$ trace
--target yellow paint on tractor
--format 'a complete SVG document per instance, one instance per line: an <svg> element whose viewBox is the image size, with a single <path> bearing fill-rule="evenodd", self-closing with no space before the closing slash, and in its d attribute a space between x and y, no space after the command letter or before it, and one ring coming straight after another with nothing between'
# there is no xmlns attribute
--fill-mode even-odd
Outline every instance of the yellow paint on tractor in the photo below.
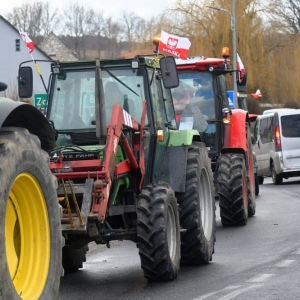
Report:
<svg viewBox="0 0 300 300"><path fill-rule="evenodd" d="M5 222L6 253L8 266L13 284L21 299L26 300L34 300L39 298L44 288L48 276L50 257L50 232L48 212L45 203L45 199L39 184L31 174L27 173L21 173L14 182L10 192L6 210Z"/></svg>

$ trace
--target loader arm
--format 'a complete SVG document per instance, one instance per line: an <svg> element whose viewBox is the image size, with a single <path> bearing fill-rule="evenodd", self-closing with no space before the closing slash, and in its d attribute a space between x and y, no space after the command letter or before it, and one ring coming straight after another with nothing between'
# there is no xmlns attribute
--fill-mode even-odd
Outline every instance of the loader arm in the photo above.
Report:
<svg viewBox="0 0 300 300"><path fill-rule="evenodd" d="M140 136L141 129L141 125L122 108L118 105L114 105L112 111L111 123L108 125L107 134L107 140L105 154L101 168L101 172L104 176L102 180L102 186L98 186L100 189L103 195L102 201L98 203L93 203L93 213L98 213L98 220L102 223L104 223L110 192L111 186L115 176L117 177L123 174L134 171L136 185L141 186L140 182L144 175L144 169L140 167L139 163L136 158L133 152L134 149L141 153L142 146L140 147L141 143L139 141L139 146L135 148L134 139L129 140L124 131L128 130L130 138L136 134ZM121 146L127 158L123 163L116 164L116 158L118 146L119 145Z"/></svg>

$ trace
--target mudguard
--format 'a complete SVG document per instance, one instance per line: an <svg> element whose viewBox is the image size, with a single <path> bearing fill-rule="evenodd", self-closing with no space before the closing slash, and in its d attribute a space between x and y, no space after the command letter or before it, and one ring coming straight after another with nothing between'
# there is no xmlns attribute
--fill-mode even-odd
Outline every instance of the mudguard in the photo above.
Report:
<svg viewBox="0 0 300 300"><path fill-rule="evenodd" d="M26 103L21 102L9 101L0 102L0 127L20 127L25 128L32 134L36 135L40 140L42 149L49 153L52 149L53 151L55 141L53 129L48 121L42 113L38 109L31 105Z"/></svg>
<svg viewBox="0 0 300 300"><path fill-rule="evenodd" d="M188 146L192 145L193 142L197 141L198 143L201 139L198 130L186 130L176 131L170 130L169 139L165 142L168 144L168 148L163 157L162 162L159 167L158 176L158 180L161 181L168 182L172 189L176 192L185 192L186 170L186 166Z"/></svg>
<svg viewBox="0 0 300 300"><path fill-rule="evenodd" d="M221 153L236 152L247 153L248 149L247 150L246 129L246 123L249 119L248 114L245 110L239 109L233 109L230 118L231 122L225 126L225 130L224 143L222 150L221 148Z"/></svg>

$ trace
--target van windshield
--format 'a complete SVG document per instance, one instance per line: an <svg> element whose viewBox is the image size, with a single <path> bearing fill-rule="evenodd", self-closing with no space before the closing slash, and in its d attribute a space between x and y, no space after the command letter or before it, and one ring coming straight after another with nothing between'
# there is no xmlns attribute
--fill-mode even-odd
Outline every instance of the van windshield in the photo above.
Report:
<svg viewBox="0 0 300 300"><path fill-rule="evenodd" d="M300 137L300 114L296 114L298 115L291 115L283 116L281 117L282 135L287 138Z"/></svg>

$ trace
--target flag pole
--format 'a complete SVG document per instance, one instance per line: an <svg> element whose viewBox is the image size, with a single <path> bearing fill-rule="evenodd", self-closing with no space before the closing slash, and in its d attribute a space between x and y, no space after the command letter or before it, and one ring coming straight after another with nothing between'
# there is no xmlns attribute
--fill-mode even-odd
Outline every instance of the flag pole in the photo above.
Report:
<svg viewBox="0 0 300 300"><path fill-rule="evenodd" d="M32 60L34 64L35 68L37 72L40 77L46 92L48 95L48 90L45 84L44 80L42 76L42 74L39 67L37 63L34 59L32 54L30 53Z"/></svg>
<svg viewBox="0 0 300 300"><path fill-rule="evenodd" d="M34 42L28 37L27 32L23 32L19 30L19 33L23 40L30 54L36 70L41 79L46 92L48 95L48 90L46 86L39 67L37 63L34 59L32 53L34 49Z"/></svg>

